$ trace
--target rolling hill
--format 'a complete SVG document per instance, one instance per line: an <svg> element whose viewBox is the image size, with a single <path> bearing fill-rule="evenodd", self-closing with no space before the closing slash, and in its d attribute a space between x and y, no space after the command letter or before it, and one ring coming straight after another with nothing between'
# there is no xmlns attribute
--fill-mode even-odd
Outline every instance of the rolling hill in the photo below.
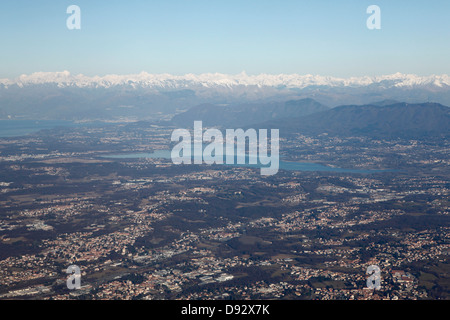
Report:
<svg viewBox="0 0 450 320"><path fill-rule="evenodd" d="M301 117L286 119L280 119L266 122L259 125L260 128L279 128L281 134L287 134L300 133L317 135L325 133L338 136L349 136L394 137L418 137L436 135L450 135L450 108L437 103L422 103L418 104L398 103L388 105L346 105Z"/></svg>
<svg viewBox="0 0 450 320"><path fill-rule="evenodd" d="M312 99L307 99L291 100L284 102L254 103L231 105L224 106L209 104L205 104L194 107L183 113L177 115L173 117L172 122L175 125L185 127L192 126L194 121L198 120L202 120L205 126L218 126L230 128L237 128L275 119L296 118L329 109L327 107Z"/></svg>

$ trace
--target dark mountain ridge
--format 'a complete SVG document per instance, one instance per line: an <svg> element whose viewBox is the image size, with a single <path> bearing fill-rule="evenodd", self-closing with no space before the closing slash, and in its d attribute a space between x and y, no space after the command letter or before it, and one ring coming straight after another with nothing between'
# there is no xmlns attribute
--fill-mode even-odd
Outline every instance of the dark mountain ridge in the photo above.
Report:
<svg viewBox="0 0 450 320"><path fill-rule="evenodd" d="M276 102L260 103L235 104L223 106L224 105L204 104L196 106L182 113L177 115L172 118L172 124L179 126L192 126L194 121L201 120L205 126L217 126L222 127L237 128L251 125L275 119L283 119L299 117L329 109L329 108L312 99L306 98L305 99Z"/></svg>
<svg viewBox="0 0 450 320"><path fill-rule="evenodd" d="M450 108L446 106L436 103L420 103L416 104L402 103L397 103L389 105L385 105L381 103L380 105L347 105L341 106L325 111L312 114L302 117L269 121L261 124L257 127L264 128L279 128L281 134L290 134L299 133L316 135L325 133L338 136L361 136L384 137L417 137L435 135L450 135Z"/></svg>

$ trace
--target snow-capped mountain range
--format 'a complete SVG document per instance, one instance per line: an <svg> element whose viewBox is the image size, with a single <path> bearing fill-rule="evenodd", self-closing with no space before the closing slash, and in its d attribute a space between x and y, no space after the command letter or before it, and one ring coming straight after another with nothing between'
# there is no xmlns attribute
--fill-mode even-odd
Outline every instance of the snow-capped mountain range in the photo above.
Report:
<svg viewBox="0 0 450 320"><path fill-rule="evenodd" d="M61 72L39 72L28 75L22 75L14 79L0 79L0 119L110 119L127 118L144 119L165 118L199 105L210 104L219 106L255 103L259 106L265 103L311 98L328 107L353 104L358 105L387 100L392 100L410 103L435 102L450 106L450 78L447 74L424 76L397 73L391 75L342 78L316 75L283 74L275 75L267 74L249 75L244 72L234 75L215 73L178 75L141 73L129 75L86 76L81 74L73 75L67 71Z"/></svg>
<svg viewBox="0 0 450 320"><path fill-rule="evenodd" d="M427 86L446 89L450 88L450 76L446 74L438 75L420 76L412 74L397 73L389 75L342 78L316 75L282 74L274 75L268 74L248 75L244 72L234 75L215 73L177 75L163 74L150 74L144 71L138 74L124 75L86 76L81 74L73 75L67 71L60 72L38 72L27 75L22 75L14 79L0 79L0 84L5 88L15 85L22 87L43 84L54 84L61 87L96 88L108 88L120 86L127 86L135 88L174 89L205 88L213 88L222 87L229 88L240 86L273 87L295 88L302 89L313 86L340 87L351 87L355 88L375 85L385 88L407 88Z"/></svg>

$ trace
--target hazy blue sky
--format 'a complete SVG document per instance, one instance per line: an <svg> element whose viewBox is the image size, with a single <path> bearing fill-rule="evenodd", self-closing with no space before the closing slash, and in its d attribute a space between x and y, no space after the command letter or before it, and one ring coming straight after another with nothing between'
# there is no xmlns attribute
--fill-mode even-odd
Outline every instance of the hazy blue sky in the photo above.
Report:
<svg viewBox="0 0 450 320"><path fill-rule="evenodd" d="M12 78L24 73L67 70L75 74L82 73L87 75L124 74L141 72L178 74L215 72L236 74L244 70L249 74L270 73L291 73L342 76L380 75L398 72L424 75L450 73L450 0L373 1L353 0L266 1L262 0L162 0L158 1L70 0L41 1L37 0L0 1L0 78ZM68 30L66 26L67 8L71 3L81 7L81 30ZM381 30L367 30L367 7L374 4L381 8Z"/></svg>

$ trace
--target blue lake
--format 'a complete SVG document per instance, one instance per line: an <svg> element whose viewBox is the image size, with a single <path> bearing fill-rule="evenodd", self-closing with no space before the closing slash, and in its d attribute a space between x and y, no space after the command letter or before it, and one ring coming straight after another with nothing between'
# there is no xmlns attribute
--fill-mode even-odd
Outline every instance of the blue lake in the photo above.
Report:
<svg viewBox="0 0 450 320"><path fill-rule="evenodd" d="M0 137L15 137L22 136L37 132L44 129L49 129L61 126L67 127L68 126L74 126L77 124L71 121L55 120L0 120Z"/></svg>
<svg viewBox="0 0 450 320"><path fill-rule="evenodd" d="M79 123L71 121L57 120L0 120L0 137L13 137L22 136L37 132L44 129L50 129L58 127L69 127L86 126L101 123L99 122ZM368 174L369 173L383 172L388 170L373 170L349 169L333 167L315 163L299 162L292 162L279 160L279 169L298 171L319 171ZM152 153L134 153L103 156L109 158L123 159L130 158L154 158L171 159L171 150L157 150ZM246 155L246 164L231 164L234 166L239 166L254 167L261 168L262 164L248 164L248 155ZM236 157L234 163L237 163Z"/></svg>
<svg viewBox="0 0 450 320"><path fill-rule="evenodd" d="M60 120L0 120L0 138L24 136L30 134L35 133L41 130L54 128L61 127L77 127L93 125L106 125L108 124L99 121L85 122L79 122Z"/></svg>
<svg viewBox="0 0 450 320"><path fill-rule="evenodd" d="M386 170L373 170L351 169L333 167L315 163L301 162L294 162L279 160L279 168L281 169L295 171L324 171L331 172L354 173L358 173L367 174L388 171ZM102 156L106 158L117 159L133 159L142 158L167 159L171 159L171 150L156 150L152 153L132 153L126 154L108 155ZM237 164L236 157L233 166L237 166L254 167L259 168L263 166L260 164L248 164L248 156L246 156L246 164Z"/></svg>

